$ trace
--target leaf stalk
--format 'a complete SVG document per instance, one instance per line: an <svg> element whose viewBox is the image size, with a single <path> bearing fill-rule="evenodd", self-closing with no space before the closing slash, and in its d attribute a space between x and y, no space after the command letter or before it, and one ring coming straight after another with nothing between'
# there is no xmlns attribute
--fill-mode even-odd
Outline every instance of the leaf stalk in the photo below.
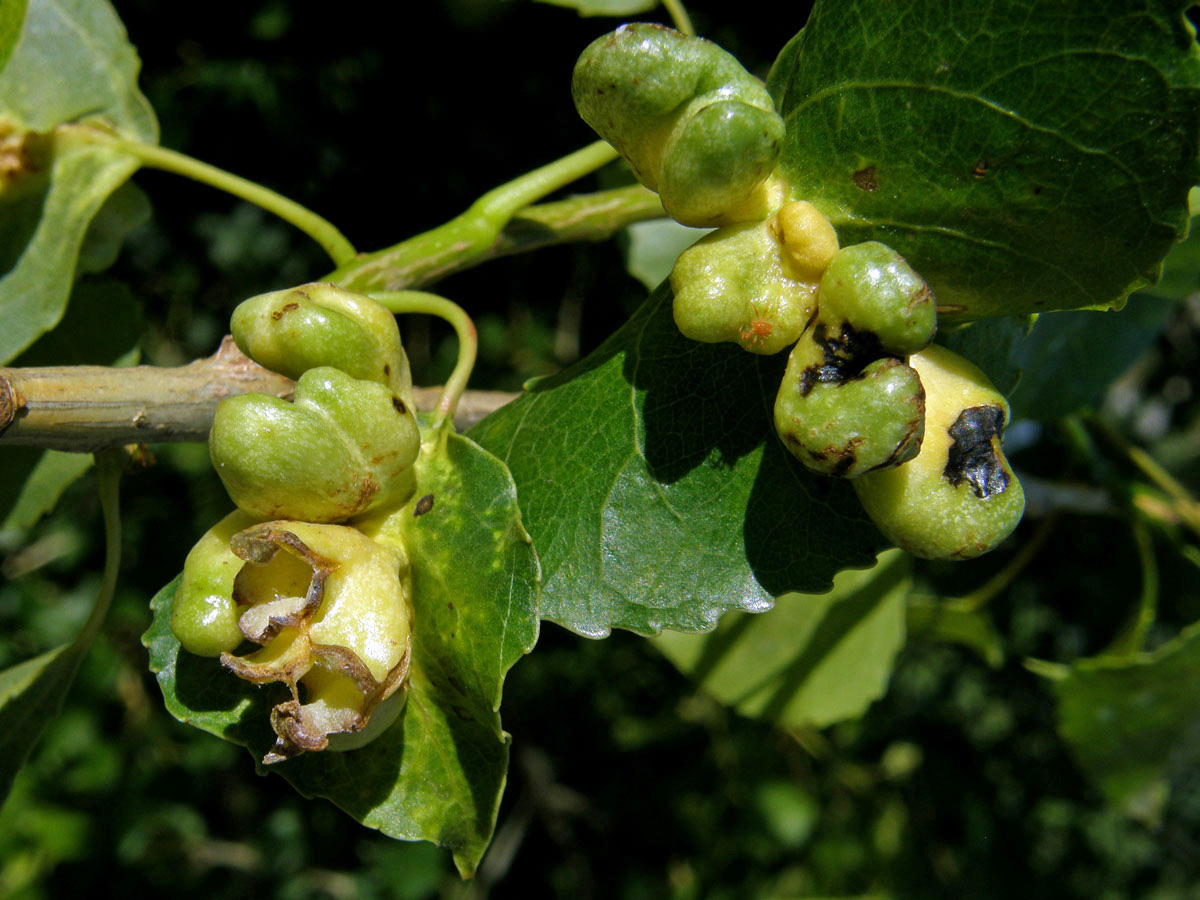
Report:
<svg viewBox="0 0 1200 900"><path fill-rule="evenodd" d="M124 138L91 125L61 125L56 131L57 140L78 141L107 147L135 158L144 165L183 176L223 191L267 210L305 233L322 246L336 266L345 265L358 255L354 247L332 223L296 202L256 183L173 150Z"/></svg>
<svg viewBox="0 0 1200 900"><path fill-rule="evenodd" d="M616 151L606 142L600 141L525 174L484 194L459 216L429 231L417 235L389 248L367 254L331 273L329 279L347 288L361 292L401 290L419 284L428 284L448 274L500 254L504 230L519 212L541 198L594 171L617 157Z"/></svg>
<svg viewBox="0 0 1200 900"><path fill-rule="evenodd" d="M454 328L459 341L458 357L454 368L443 388L435 408L434 431L440 431L449 422L453 420L454 414L476 361L478 346L477 332L471 319L460 306L436 294L418 291L385 291L368 294L373 299L395 314L422 314L433 315L446 321Z"/></svg>

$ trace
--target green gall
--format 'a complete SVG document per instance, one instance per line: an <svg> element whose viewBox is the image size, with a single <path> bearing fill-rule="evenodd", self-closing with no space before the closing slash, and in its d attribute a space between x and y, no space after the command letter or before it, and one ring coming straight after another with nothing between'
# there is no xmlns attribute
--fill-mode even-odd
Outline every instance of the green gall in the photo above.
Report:
<svg viewBox="0 0 1200 900"><path fill-rule="evenodd" d="M226 516L203 535L188 554L181 579L172 603L170 629L185 650L197 655L214 657L237 648L244 640L238 626L238 610L232 596L234 579L243 562L230 550L230 541L234 534L254 524L257 520L238 509Z"/></svg>
<svg viewBox="0 0 1200 900"><path fill-rule="evenodd" d="M277 743L262 761L268 765L302 753L325 750L341 736L341 749L350 749L381 733L401 711L411 659L412 635L411 566L402 546L379 544L349 526L282 521L264 523L234 535L230 549L244 562L234 579L232 595L240 611L239 628L245 638L262 648L245 656L222 653L221 663L239 677L261 684L280 682L287 686L291 698L275 705L270 716Z"/></svg>
<svg viewBox="0 0 1200 900"><path fill-rule="evenodd" d="M861 333L874 333L883 351L891 355L904 357L919 351L931 342L936 331L937 311L933 295L927 284L898 253L880 242L867 242L841 249L833 258L821 279L819 298L824 318L845 320Z"/></svg>
<svg viewBox="0 0 1200 900"><path fill-rule="evenodd" d="M295 380L312 368L332 366L354 377L387 386L408 404L413 404L410 368L393 314L370 298L327 283L316 283L248 298L235 309L231 318L231 333L242 352L265 367Z"/></svg>
<svg viewBox="0 0 1200 900"><path fill-rule="evenodd" d="M763 84L748 73L733 56L709 41L651 24L627 24L597 39L583 51L574 69L572 92L580 116L630 163L639 182L659 193L666 212L682 224L703 227L765 217L776 206L767 199L765 182L774 170L784 135L784 124Z"/></svg>
<svg viewBox="0 0 1200 900"><path fill-rule="evenodd" d="M895 468L873 472L853 482L863 507L886 537L911 554L928 559L968 559L987 552L1009 535L1020 521L1024 508L1024 493L1001 448L1001 435L1009 415L1008 404L977 367L945 348L933 345L908 360L920 377L926 393L925 436L918 456Z"/></svg>
<svg viewBox="0 0 1200 900"><path fill-rule="evenodd" d="M682 334L691 339L706 342L734 341L750 352L772 355L795 343L816 310L816 283L798 280L784 258L779 238L770 220L760 222L727 226L703 238L679 256L669 278L673 293L673 317Z"/></svg>
<svg viewBox="0 0 1200 900"><path fill-rule="evenodd" d="M713 102L701 108L673 130L674 140L664 153L658 175L657 189L667 213L682 224L703 226L741 220L740 209L772 172L783 135L782 120L775 114L735 100Z"/></svg>
<svg viewBox="0 0 1200 900"><path fill-rule="evenodd" d="M315 522L338 522L385 504L402 503L414 489L413 463L421 446L414 410L383 384L358 380L335 368L316 368L304 372L296 383L293 402L257 393L226 398L218 405L209 439L210 454L214 467L237 507L260 519L288 518Z"/></svg>
<svg viewBox="0 0 1200 900"><path fill-rule="evenodd" d="M897 358L888 357L874 361L852 373L839 365L840 342L825 338L825 324L819 324L802 338L792 353L774 405L775 428L789 451L810 470L826 475L851 478L913 458L921 447L925 417L925 395L916 372Z"/></svg>

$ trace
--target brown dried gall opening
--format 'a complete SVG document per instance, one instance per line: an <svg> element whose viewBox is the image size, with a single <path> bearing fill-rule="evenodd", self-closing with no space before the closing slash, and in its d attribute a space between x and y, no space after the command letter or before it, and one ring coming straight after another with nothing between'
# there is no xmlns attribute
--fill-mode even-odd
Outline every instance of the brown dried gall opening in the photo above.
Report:
<svg viewBox="0 0 1200 900"><path fill-rule="evenodd" d="M282 627L292 627L315 611L323 598L326 580L337 564L312 550L293 533L269 523L237 533L230 541L230 548L235 555L246 561L235 577L232 597L238 605L250 607L242 618L251 617L242 628L248 639L264 645Z"/></svg>
<svg viewBox="0 0 1200 900"><path fill-rule="evenodd" d="M284 761L305 752L319 752L328 748L330 736L356 733L366 728L376 707L402 688L410 666L411 647L407 648L401 660L388 674L382 683L376 680L354 652L346 648L313 644L313 655L318 665L326 670L349 678L363 694L363 705L360 711L334 707L321 703L300 703L298 685L291 683L292 699L278 704L271 710L271 725L276 734L275 746L263 757L263 763L268 765Z"/></svg>
<svg viewBox="0 0 1200 900"><path fill-rule="evenodd" d="M330 735L353 734L365 730L375 707L402 688L409 669L411 644L406 645L399 660L378 680L362 656L349 646L320 642L318 629L327 625L322 607L327 601L336 604L346 588L345 564L329 558L309 546L289 525L304 533L300 523L270 522L241 531L230 540L231 550L245 562L234 579L233 598L242 608L238 626L246 637L263 648L243 657L228 652L221 654L221 664L241 678L260 684L283 682L291 698L274 706L270 721L278 739L263 761L268 764L288 759L303 752L327 749Z"/></svg>
<svg viewBox="0 0 1200 900"><path fill-rule="evenodd" d="M399 397L393 394L391 399L393 407L400 415L407 415L407 407Z"/></svg>
<svg viewBox="0 0 1200 900"><path fill-rule="evenodd" d="M921 287L912 293L907 308L910 311L923 304L934 300L934 296L931 288L923 281Z"/></svg>
<svg viewBox="0 0 1200 900"><path fill-rule="evenodd" d="M1009 486L1010 477L1002 460L999 444L1005 421L1003 409L995 406L978 406L964 409L948 431L952 439L943 476L955 487L966 482L976 497L982 499L1003 493Z"/></svg>

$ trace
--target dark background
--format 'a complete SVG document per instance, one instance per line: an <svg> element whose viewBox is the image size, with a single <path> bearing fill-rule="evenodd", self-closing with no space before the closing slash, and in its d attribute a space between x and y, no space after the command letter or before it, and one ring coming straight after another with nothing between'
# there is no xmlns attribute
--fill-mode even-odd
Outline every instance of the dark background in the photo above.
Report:
<svg viewBox="0 0 1200 900"><path fill-rule="evenodd" d="M864 719L820 732L791 734L739 717L695 689L644 640L624 633L593 643L546 624L537 650L513 670L506 687L504 726L514 734L513 763L495 844L474 885L459 884L446 853L429 845L399 843L362 828L325 801L303 801L279 777L258 778L246 752L176 723L164 712L140 642L148 598L177 572L189 546L227 506L201 446L153 447L158 462L125 482L125 563L111 623L0 816L0 897L53 898L104 890L120 895L309 898L549 897L600 898L1004 897L1173 900L1200 896L1200 775L1177 777L1163 825L1152 830L1104 806L1055 733L1053 703L1044 683L1021 667L1025 655L1064 661L1101 650L1126 614L1140 580L1128 529L1119 519L1064 517L1043 552L990 607L1008 649L1004 667L991 671L966 648L915 641L903 652L889 693ZM144 60L142 86L162 121L162 143L274 188L332 219L361 250L377 249L446 220L491 187L593 140L569 102L569 73L579 49L616 23L530 2L296 4L275 0L183 4L122 0L115 4ZM108 276L131 285L146 362L177 364L214 350L233 306L245 296L322 276L330 266L309 239L247 205L172 175L143 171L135 178L154 208ZM496 261L439 286L476 316L483 344L474 386L514 389L530 376L555 371L605 337L644 297L613 242ZM58 512L27 533L6 536L0 596L0 667L24 658L73 635L94 596L103 549L94 492L87 478L69 491ZM1155 439L1180 437L1195 410L1196 314L1182 306L1137 375L1135 411L1116 423L1141 440L1136 410L1166 409ZM763 76L778 47L804 23L806 4L689 3L698 28ZM1199 616L1193 568L1160 551L1163 608L1156 641ZM1064 432L1048 429L1019 463L1041 475L1093 478L1097 464ZM420 320L402 323L418 383L438 383L453 364L453 340ZM1012 560L1008 548L971 567L925 566L918 573L925 590L945 595L964 593Z"/></svg>

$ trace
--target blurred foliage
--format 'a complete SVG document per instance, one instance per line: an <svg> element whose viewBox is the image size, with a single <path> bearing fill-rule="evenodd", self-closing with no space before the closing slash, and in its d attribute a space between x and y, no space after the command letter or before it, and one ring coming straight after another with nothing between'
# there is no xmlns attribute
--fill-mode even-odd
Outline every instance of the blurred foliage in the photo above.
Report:
<svg viewBox="0 0 1200 900"><path fill-rule="evenodd" d="M600 898L1048 898L1175 900L1200 897L1200 770L1175 771L1157 826L1145 824L1106 804L1058 734L1053 686L1023 667L1026 656L1067 664L1102 653L1138 606L1146 573L1128 523L1140 520L1151 534L1158 613L1148 644L1159 647L1200 616L1195 544L1173 498L1124 450L1124 440L1146 447L1194 495L1200 484L1200 302L1184 277L1163 329L1096 406L1100 417L1028 422L1012 435L1013 461L1028 480L1032 514L1010 543L974 564L914 564L914 592L923 599L981 596L990 665L971 647L935 642L936 627L909 636L886 695L860 720L823 730L783 730L739 716L687 681L648 641L625 633L592 643L547 624L537 650L513 669L505 689L504 724L513 735L513 764L495 841L473 884L460 884L446 850L394 841L358 826L325 801L304 801L280 777L259 778L244 751L174 721L164 712L139 639L149 622L148 599L176 573L193 540L229 506L201 445L151 447L154 463L124 479L124 569L110 621L0 814L0 898L30 900L91 892L291 898L479 898L493 896ZM570 109L568 78L577 51L612 23L521 0L448 0L386 12L377 4L353 4L336 18L280 0L177 6L167 18L154 0L118 0L116 6L145 62L141 85L161 119L163 143L272 186L331 218L363 249L383 245L447 219L489 187L592 139ZM321 275L329 267L308 240L241 203L165 174L136 175L154 210L103 277L127 283L139 300L122 319L147 325L140 349L146 361L170 365L212 352L238 299ZM477 317L482 347L473 386L513 389L529 377L558 371L613 331L646 295L612 243L500 260L442 284ZM0 669L71 639L87 616L103 559L99 506L89 478L69 486L56 511L32 525L12 521L0 537ZM802 24L806 8L744 2L736 12L715 1L688 4L698 27L763 75L781 40ZM419 383L439 382L453 365L453 340L421 320L402 323ZM39 453L1 450L0 515L6 515ZM485 73L498 95L462 116L454 105ZM63 358L47 339L27 351L27 361ZM106 333L100 363L130 347Z"/></svg>

